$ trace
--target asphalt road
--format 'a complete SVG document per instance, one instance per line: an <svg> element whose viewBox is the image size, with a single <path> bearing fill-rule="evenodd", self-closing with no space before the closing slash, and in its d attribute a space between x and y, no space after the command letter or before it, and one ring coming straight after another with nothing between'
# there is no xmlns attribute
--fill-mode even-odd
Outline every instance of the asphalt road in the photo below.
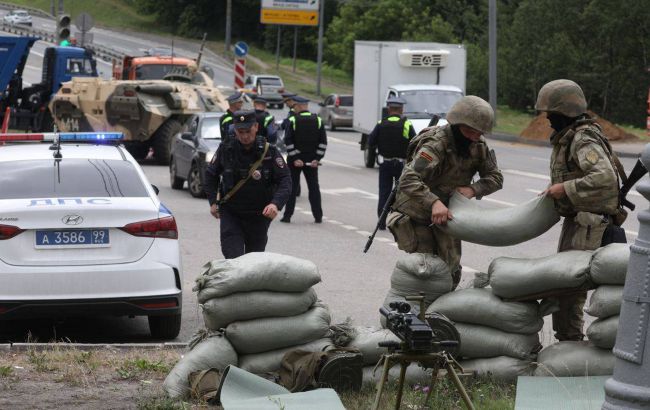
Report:
<svg viewBox="0 0 650 410"><path fill-rule="evenodd" d="M322 281L316 288L319 298L331 307L334 321L342 321L349 317L358 325L378 325L378 310L390 285L389 279L396 260L400 254L389 233L380 231L371 250L366 254L361 253L366 240L375 225L378 184L377 170L364 168L358 144L359 134L351 131L328 132L329 146L323 165L319 170L324 213L324 224L315 224L310 213L305 182L291 224L271 223L267 251L287 254L312 260L320 269ZM183 262L184 283L183 324L178 341L187 341L191 334L202 327L202 319L192 287L202 265L212 259L221 258L219 246L219 224L209 213L208 201L192 198L186 190L176 191L171 189L167 167L143 164L145 171L151 182L160 188L160 198L177 218ZM131 342L150 341L145 318L101 318L96 320L36 321L1 324L0 341L49 340L57 339L85 342ZM507 207L524 202L537 194L548 185L549 148L509 143L491 140L488 144L494 149L505 178L504 189L482 199L494 207ZM469 244L463 244L463 279L461 286L469 286L475 272L486 270L491 260L502 255L521 258L545 256L555 252L560 230L559 224L541 236L520 245L498 248ZM161 43L123 33L95 30L95 42L104 42L132 53ZM215 68L217 82L231 85L232 73L215 55L205 60ZM38 81L40 61L34 60L46 45L39 42L27 63L26 81ZM637 212L632 212L625 225L629 241L633 241L638 231ZM645 200L635 191L628 198L640 208L646 208ZM36 18L34 22L52 30L55 22ZM178 53L191 53L195 43L177 47ZM102 62L99 70L110 77L110 66ZM551 341L551 332L545 329L543 339L546 344ZM628 171L633 166L633 160L624 158L623 162ZM286 111L272 110L277 118L283 118Z"/></svg>

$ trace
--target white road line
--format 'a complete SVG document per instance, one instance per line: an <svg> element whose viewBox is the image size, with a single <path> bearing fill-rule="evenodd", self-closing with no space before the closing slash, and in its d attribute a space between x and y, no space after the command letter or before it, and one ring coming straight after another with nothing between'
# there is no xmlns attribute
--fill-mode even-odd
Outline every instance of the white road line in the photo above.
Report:
<svg viewBox="0 0 650 410"><path fill-rule="evenodd" d="M527 192L530 192L535 194L539 194L544 191L532 189L526 189Z"/></svg>
<svg viewBox="0 0 650 410"><path fill-rule="evenodd" d="M360 230L359 230L355 232L363 236L370 236L371 234L371 232Z"/></svg>
<svg viewBox="0 0 650 410"><path fill-rule="evenodd" d="M358 228L354 226L350 225L340 225L344 228L348 230L354 230L354 231L358 230Z"/></svg>
<svg viewBox="0 0 650 410"><path fill-rule="evenodd" d="M339 221L330 219L326 221L329 223L331 223L337 225L343 225L343 223Z"/></svg>
<svg viewBox="0 0 650 410"><path fill-rule="evenodd" d="M354 142L334 137L328 136L328 141L329 141L346 145L354 146L358 148L360 146L358 142Z"/></svg>
<svg viewBox="0 0 650 410"><path fill-rule="evenodd" d="M378 199L378 195L370 192L355 188L351 187L347 187L345 188L321 189L321 193L332 195L339 196L343 194L354 194L363 198L368 199L375 201Z"/></svg>
<svg viewBox="0 0 650 410"><path fill-rule="evenodd" d="M463 266L462 269L463 271L467 273L472 274L479 272L479 271L473 268L467 266Z"/></svg>
<svg viewBox="0 0 650 410"><path fill-rule="evenodd" d="M25 68L27 68L37 71L41 71L41 69L42 68L31 65L25 65Z"/></svg>
<svg viewBox="0 0 650 410"><path fill-rule="evenodd" d="M398 246L397 243L394 242L389 245L396 247Z"/></svg>
<svg viewBox="0 0 650 410"><path fill-rule="evenodd" d="M480 200L482 200L495 203L502 205L509 206L515 206L516 204L509 202L499 200L487 197L484 197Z"/></svg>
<svg viewBox="0 0 650 410"><path fill-rule="evenodd" d="M393 242L393 240L388 238L378 237L376 237L375 240L381 242L388 243Z"/></svg>
<svg viewBox="0 0 650 410"><path fill-rule="evenodd" d="M350 169L359 170L363 169L363 168L342 163L334 161L327 159L326 161L325 159L320 161L324 164L328 164L345 168Z"/></svg>
<svg viewBox="0 0 650 410"><path fill-rule="evenodd" d="M512 169L501 169L502 173L515 175L538 179L546 180L550 180L550 177L547 175L529 172L516 170Z"/></svg>
<svg viewBox="0 0 650 410"><path fill-rule="evenodd" d="M300 211L301 213L307 215L311 215L311 212L307 211Z"/></svg>

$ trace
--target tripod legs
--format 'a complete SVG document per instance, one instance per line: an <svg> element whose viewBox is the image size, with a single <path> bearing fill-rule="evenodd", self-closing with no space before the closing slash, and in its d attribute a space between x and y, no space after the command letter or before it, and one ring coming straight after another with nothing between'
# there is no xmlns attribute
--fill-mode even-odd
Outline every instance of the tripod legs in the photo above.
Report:
<svg viewBox="0 0 650 410"><path fill-rule="evenodd" d="M390 361L387 356L383 356L382 359L384 361L382 375L378 383L377 387L377 391L376 395L375 400L371 409L374 410L378 410L379 408L380 401L384 386L388 378L388 374L390 367Z"/></svg>

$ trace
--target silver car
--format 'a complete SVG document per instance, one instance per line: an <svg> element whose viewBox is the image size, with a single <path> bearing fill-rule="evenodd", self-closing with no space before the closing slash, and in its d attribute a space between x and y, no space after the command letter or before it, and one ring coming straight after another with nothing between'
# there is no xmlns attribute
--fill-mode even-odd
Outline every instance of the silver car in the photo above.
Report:
<svg viewBox="0 0 650 410"><path fill-rule="evenodd" d="M18 25L18 24L23 25L32 26L32 16L25 10L12 10L2 18L5 24Z"/></svg>
<svg viewBox="0 0 650 410"><path fill-rule="evenodd" d="M330 130L334 130L338 127L352 127L353 119L353 95L345 95L331 94L321 103L319 103L320 109L320 116L327 125Z"/></svg>

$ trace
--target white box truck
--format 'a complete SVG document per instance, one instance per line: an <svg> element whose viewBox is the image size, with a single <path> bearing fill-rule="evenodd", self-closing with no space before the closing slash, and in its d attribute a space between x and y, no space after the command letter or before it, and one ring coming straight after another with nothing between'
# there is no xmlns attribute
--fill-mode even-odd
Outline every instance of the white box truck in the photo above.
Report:
<svg viewBox="0 0 650 410"><path fill-rule="evenodd" d="M466 51L463 45L439 43L400 42L355 41L353 128L362 134L360 144L364 154L364 162L367 167L374 168L376 153L369 150L366 143L368 135L381 119L384 112L385 102L388 97L395 96L403 98L406 102L403 114L413 122L416 133L426 127L434 114L440 117L439 125L444 125L446 113L453 104L465 94L466 76Z"/></svg>

